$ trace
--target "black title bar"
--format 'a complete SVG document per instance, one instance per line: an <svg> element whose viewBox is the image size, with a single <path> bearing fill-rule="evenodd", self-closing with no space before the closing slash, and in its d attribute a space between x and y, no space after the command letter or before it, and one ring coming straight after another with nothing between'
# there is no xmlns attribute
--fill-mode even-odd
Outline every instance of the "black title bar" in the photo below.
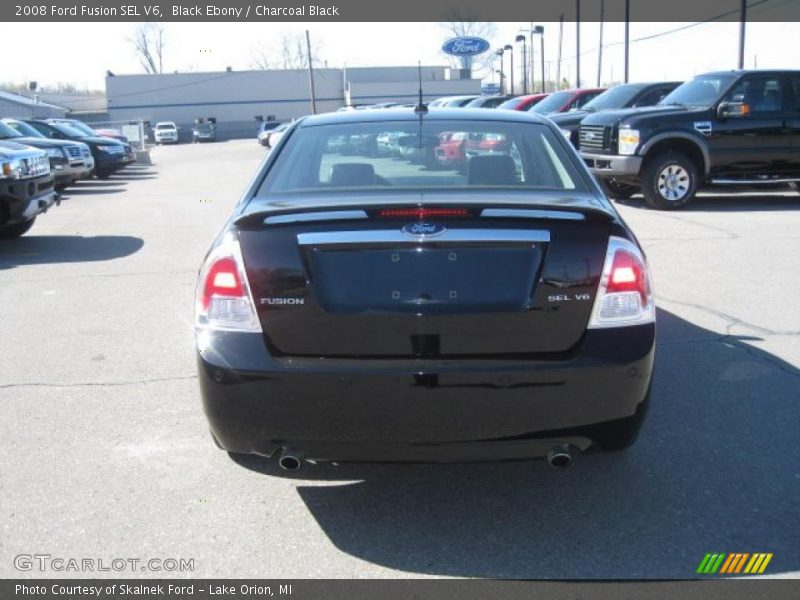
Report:
<svg viewBox="0 0 800 600"><path fill-rule="evenodd" d="M215 1L137 0L3 0L0 4L0 20L37 22L50 21L127 21L131 22L156 21L303 22L379 22L520 21L549 22L558 21L562 15L566 22L575 21L577 0L322 0L311 2L304 0L219 0ZM630 21L738 21L740 16L741 0L628 0ZM747 20L773 22L800 21L800 0L747 0ZM626 0L605 0L605 21L625 21ZM600 0L580 0L581 21L600 21Z"/></svg>
<svg viewBox="0 0 800 600"><path fill-rule="evenodd" d="M30 579L26 580L0 580L0 598L7 600L240 600L400 600L485 600L493 597L508 600L617 600L623 599L658 600L678 598L682 600L711 600L796 599L798 595L798 580L722 580L611 582L513 581L481 580L204 580L197 579L183 580L143 579L139 580L83 579Z"/></svg>

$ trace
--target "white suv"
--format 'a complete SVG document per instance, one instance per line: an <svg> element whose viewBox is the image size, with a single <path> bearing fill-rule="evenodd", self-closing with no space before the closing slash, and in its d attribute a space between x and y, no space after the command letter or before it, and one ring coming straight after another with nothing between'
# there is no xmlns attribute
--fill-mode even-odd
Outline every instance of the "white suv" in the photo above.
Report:
<svg viewBox="0 0 800 600"><path fill-rule="evenodd" d="M178 128L174 122L159 122L155 124L154 133L154 139L156 144L167 143L178 143Z"/></svg>

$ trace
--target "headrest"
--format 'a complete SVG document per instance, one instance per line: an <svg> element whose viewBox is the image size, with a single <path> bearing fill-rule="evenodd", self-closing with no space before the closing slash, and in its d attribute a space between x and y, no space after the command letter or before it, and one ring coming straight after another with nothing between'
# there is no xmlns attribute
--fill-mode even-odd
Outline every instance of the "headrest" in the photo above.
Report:
<svg viewBox="0 0 800 600"><path fill-rule="evenodd" d="M513 185L519 183L517 176L515 161L509 156L505 155L490 155L488 156L475 156L470 159L468 165L468 184L481 185Z"/></svg>
<svg viewBox="0 0 800 600"><path fill-rule="evenodd" d="M330 184L334 186L343 186L343 187L376 185L376 178L374 168L370 163L340 163L333 165L331 172Z"/></svg>

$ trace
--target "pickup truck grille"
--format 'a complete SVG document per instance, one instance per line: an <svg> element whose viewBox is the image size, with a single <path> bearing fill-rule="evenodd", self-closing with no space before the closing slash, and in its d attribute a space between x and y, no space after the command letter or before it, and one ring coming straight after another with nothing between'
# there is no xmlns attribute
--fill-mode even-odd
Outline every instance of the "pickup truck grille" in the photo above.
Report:
<svg viewBox="0 0 800 600"><path fill-rule="evenodd" d="M71 145L66 148L70 160L78 160L82 158L82 154L80 146L75 145Z"/></svg>
<svg viewBox="0 0 800 600"><path fill-rule="evenodd" d="M579 140L580 149L586 151L602 151L611 149L611 128L602 126L590 125L583 125L580 127Z"/></svg>

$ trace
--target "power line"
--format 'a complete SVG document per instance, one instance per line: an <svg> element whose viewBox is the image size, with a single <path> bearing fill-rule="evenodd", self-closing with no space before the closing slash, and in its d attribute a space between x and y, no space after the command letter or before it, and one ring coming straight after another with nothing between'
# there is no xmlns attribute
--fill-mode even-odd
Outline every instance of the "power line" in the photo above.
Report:
<svg viewBox="0 0 800 600"><path fill-rule="evenodd" d="M712 22L718 21L734 14L739 13L739 9L734 9L724 13L696 22L664 31L629 40L631 44L637 42L650 40L693 28L702 25ZM570 61L575 60L578 56L582 57L599 51L599 47L595 47L582 52L578 55L562 58L562 61ZM796 0L784 0L773 6L763 7L759 10L752 11L754 13L763 12L767 10L772 10ZM757 0L747 5L748 9L751 7L756 7L771 1L769 0ZM624 44L624 40L609 43L603 45L603 49L618 46Z"/></svg>

